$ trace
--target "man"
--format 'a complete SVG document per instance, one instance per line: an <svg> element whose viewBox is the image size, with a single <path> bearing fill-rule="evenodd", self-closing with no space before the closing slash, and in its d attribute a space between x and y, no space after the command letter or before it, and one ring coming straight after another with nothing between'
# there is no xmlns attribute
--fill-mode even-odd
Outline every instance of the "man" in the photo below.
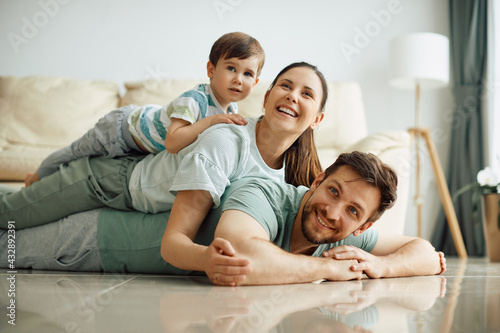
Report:
<svg viewBox="0 0 500 333"><path fill-rule="evenodd" d="M444 272L446 266L444 257L425 240L399 235L379 235L371 227L384 211L392 206L396 198L397 178L393 171L373 155L354 152L341 155L337 161L316 179L310 189L285 184L248 179L237 181L227 188L218 208L211 210L194 239L196 244L209 245L217 236L230 242L235 250L235 255L248 259L249 266L237 284L275 284L313 282L320 279L335 280L360 279L363 273L372 278L436 274ZM16 231L16 268L176 274L189 274L194 272L179 269L163 261L160 255L161 239L169 213L151 215L138 212L125 212L103 209L38 227ZM232 285L236 272L228 271L227 267L209 276L213 283L219 285ZM2 267L7 267L8 230L1 230L0 239Z"/></svg>
<svg viewBox="0 0 500 333"><path fill-rule="evenodd" d="M377 235L377 231L370 228L386 209L392 207L396 198L397 176L374 155L355 152L341 155L336 162L317 178L309 191L303 190L303 194L295 204L291 195L287 197L286 186L280 186L281 191L272 192L266 189L270 184L259 184L268 202L279 201L278 208L274 212L278 220L280 213L292 212L293 222L283 224L281 230L273 231L272 215L266 212L265 200L251 199L260 195L259 191L252 191L249 185L228 195L240 202L233 204L230 197L225 202L225 210L220 219L215 235L230 241L238 255L249 259L252 270L242 284L266 284L311 282L319 279L334 280L360 279L363 272L371 278L440 274L447 268L443 253L439 253L425 240L399 235ZM216 274L210 278L216 283L227 276ZM286 232L287 225L292 225L289 237ZM290 254L270 243L270 239ZM251 192L245 198L244 192ZM301 193L300 187L295 192Z"/></svg>

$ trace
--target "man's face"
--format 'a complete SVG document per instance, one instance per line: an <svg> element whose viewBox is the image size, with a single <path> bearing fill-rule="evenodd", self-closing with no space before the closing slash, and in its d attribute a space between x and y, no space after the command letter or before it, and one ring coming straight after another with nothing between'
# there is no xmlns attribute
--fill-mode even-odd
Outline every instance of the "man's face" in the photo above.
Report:
<svg viewBox="0 0 500 333"><path fill-rule="evenodd" d="M305 203L302 215L302 229L305 239L314 244L332 243L344 239L352 233L357 236L370 227L372 222L365 223L370 216L374 213L379 205L381 198L380 191L375 187L362 180L354 170L347 166L342 166L334 173L320 183L321 178L317 179L311 187L312 194Z"/></svg>

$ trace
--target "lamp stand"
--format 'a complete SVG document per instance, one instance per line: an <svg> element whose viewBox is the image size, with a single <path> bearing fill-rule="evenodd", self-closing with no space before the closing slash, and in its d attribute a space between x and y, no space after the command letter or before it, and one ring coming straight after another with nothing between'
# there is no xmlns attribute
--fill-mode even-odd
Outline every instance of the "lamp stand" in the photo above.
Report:
<svg viewBox="0 0 500 333"><path fill-rule="evenodd" d="M415 139L416 147L416 176L417 180L416 188L415 203L417 207L417 228L418 236L421 237L421 228L422 210L423 198L420 189L420 152L419 143L420 139L424 139L431 161L435 178L437 183L437 186L451 233L459 258L468 258L453 204L451 198L440 161L437 154L437 151L431 137L430 129L420 127L420 84L417 82L416 93L416 123L417 127L408 129L410 134Z"/></svg>
<svg viewBox="0 0 500 333"><path fill-rule="evenodd" d="M424 200L421 194L420 179L421 162L420 157L420 141L417 137L415 141L416 153L416 193L414 199L415 204L417 209L417 235L420 239L422 236L422 208ZM421 129L420 96L421 87L419 82L417 80L416 87L416 95L415 99L416 103L415 114L415 122L416 126L415 129Z"/></svg>

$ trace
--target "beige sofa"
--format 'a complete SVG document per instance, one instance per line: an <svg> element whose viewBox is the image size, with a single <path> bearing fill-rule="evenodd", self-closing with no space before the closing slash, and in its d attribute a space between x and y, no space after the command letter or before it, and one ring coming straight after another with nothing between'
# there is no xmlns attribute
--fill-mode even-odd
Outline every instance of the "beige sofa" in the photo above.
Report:
<svg viewBox="0 0 500 333"><path fill-rule="evenodd" d="M202 81L183 79L154 79L133 83L125 83L124 88L115 82L80 80L67 78L33 76L35 77L0 77L0 183L22 187L25 174L35 170L45 156L84 134L102 115L119 106L131 104L166 104L180 94ZM394 131L378 133L368 135L365 114L359 85L354 82L330 82L329 87L329 99L326 106L325 117L316 134L316 141L319 154L323 167L330 165L341 152L356 150L374 153L396 170L399 176L398 200L394 208L387 212L376 225L378 229L399 233L403 233L408 200L409 178L409 134L404 131ZM260 82L248 98L239 103L240 113L245 116L255 117L262 114L263 96L270 82Z"/></svg>

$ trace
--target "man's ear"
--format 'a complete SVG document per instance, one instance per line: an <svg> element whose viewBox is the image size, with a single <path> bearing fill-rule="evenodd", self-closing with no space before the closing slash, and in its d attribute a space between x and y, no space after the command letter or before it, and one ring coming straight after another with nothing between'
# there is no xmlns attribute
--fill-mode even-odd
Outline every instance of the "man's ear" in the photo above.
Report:
<svg viewBox="0 0 500 333"><path fill-rule="evenodd" d="M207 76L211 79L213 76L214 75L215 67L209 60L207 63Z"/></svg>
<svg viewBox="0 0 500 333"><path fill-rule="evenodd" d="M353 232L354 237L355 236L358 236L362 234L363 232L367 230L371 227L373 226L374 222L366 222L359 228Z"/></svg>
<svg viewBox="0 0 500 333"><path fill-rule="evenodd" d="M324 179L325 175L325 172L321 172L316 178L314 181L311 185L310 189L313 191L317 189L320 184Z"/></svg>

